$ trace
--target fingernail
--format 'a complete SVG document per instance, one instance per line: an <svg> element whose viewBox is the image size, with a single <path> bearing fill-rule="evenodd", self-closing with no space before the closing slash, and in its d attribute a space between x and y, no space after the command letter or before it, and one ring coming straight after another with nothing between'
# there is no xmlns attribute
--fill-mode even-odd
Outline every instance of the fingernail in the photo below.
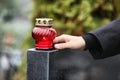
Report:
<svg viewBox="0 0 120 80"><path fill-rule="evenodd" d="M59 46L60 45L55 44L55 48L57 48L58 50Z"/></svg>

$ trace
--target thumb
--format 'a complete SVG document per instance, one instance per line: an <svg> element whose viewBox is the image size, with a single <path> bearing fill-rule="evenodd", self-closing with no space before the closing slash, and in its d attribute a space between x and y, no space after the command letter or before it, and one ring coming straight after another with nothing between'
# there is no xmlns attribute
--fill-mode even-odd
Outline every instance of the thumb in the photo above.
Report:
<svg viewBox="0 0 120 80"><path fill-rule="evenodd" d="M57 49L62 49L69 48L70 47L70 43L68 42L66 43L62 43L56 44L53 46Z"/></svg>

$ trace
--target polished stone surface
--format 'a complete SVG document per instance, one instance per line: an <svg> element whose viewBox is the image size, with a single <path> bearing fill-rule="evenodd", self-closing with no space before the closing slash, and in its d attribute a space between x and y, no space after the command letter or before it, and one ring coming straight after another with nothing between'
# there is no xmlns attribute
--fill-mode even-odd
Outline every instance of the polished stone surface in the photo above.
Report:
<svg viewBox="0 0 120 80"><path fill-rule="evenodd" d="M27 55L28 59L27 57L27 80L119 80L120 70L120 57L119 55L114 57L109 58L101 60L94 60L91 55L88 51L84 51L76 50L67 49L56 51L58 50L41 50L29 49Z"/></svg>
<svg viewBox="0 0 120 80"><path fill-rule="evenodd" d="M55 50L41 50L29 49L27 53L27 80L49 80L49 56L55 52L57 51Z"/></svg>

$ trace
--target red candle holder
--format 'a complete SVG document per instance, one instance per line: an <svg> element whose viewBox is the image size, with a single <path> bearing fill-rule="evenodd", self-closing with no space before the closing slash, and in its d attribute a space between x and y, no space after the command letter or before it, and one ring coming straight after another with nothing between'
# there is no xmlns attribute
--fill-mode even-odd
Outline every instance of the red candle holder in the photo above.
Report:
<svg viewBox="0 0 120 80"><path fill-rule="evenodd" d="M32 36L35 40L35 48L38 49L52 49L53 47L53 40L56 36L56 32L55 29L51 28L54 26L52 26L53 24L52 23L53 19L49 18L36 18L36 23L34 28L32 32Z"/></svg>

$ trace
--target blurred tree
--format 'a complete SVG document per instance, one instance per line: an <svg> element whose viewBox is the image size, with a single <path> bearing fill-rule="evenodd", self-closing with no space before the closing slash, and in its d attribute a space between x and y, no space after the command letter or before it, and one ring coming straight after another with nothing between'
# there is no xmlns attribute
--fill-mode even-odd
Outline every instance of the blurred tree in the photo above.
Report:
<svg viewBox="0 0 120 80"><path fill-rule="evenodd" d="M14 10L16 9L14 3L13 5L13 0L0 0L0 16L2 20L6 22L12 20L14 16L15 12Z"/></svg>
<svg viewBox="0 0 120 80"><path fill-rule="evenodd" d="M23 21L22 23L22 20L19 20L24 17L22 17L20 12L24 12L19 10L18 11L18 7L16 2L14 2L19 0L0 0L0 56L2 51L3 55L4 54L6 53L3 53L5 49L6 46L5 43L2 42L9 42L7 43L11 42L12 40L11 38L7 36L9 38L5 40L7 41L3 40L4 39L6 38L5 35L7 31L9 35L11 32L15 38L14 43L15 44L9 45L8 43L7 47L8 49L8 47L14 49L12 48L16 49L21 47L21 44L23 40L23 38L26 34L25 33L26 33L28 28L25 26L28 25L27 21ZM21 80L25 80L26 76L26 71L25 64L26 64L25 60L24 61L23 59L23 64L25 65L21 65L20 68L19 73L23 76L19 76L22 77ZM8 51L7 49L6 52L10 53L9 49ZM5 73L3 70L2 74L5 75ZM12 77L15 75L13 74L11 75L9 76ZM10 74L14 72L12 71L10 71ZM20 33L24 33L23 35L19 34ZM6 76L9 78L8 76L10 75L7 74ZM17 16L17 18L19 17L20 19L16 19ZM24 59L25 59L26 59L26 54L25 57ZM6 64L3 61L4 65ZM1 76L0 75L0 80L1 80ZM1 66L0 69L2 70ZM23 70L24 68L25 70L25 71ZM14 58L15 60L15 55ZM14 62L13 60L12 63ZM23 23L23 27L22 25ZM1 59L1 55L0 57ZM18 61L20 61L19 59ZM17 61L16 63L18 63ZM18 80L17 78L16 80ZM28 13L27 14L28 16ZM30 29L30 26L29 27ZM25 29L22 29L23 28Z"/></svg>
<svg viewBox="0 0 120 80"><path fill-rule="evenodd" d="M4 34L2 26L0 29L0 56L1 54L2 50L3 46L2 48L3 44L3 36ZM0 22L1 27L2 25L2 23Z"/></svg>
<svg viewBox="0 0 120 80"><path fill-rule="evenodd" d="M35 22L35 18L38 17L50 17L54 19L54 28L55 26L56 30L60 30L60 34L59 32L58 35L64 33L76 35L80 35L87 32L99 27L100 26L104 25L111 21L112 19L116 18L114 12L115 12L114 7L112 2L113 0L95 0L45 0L47 1L39 0L34 0L34 6L33 19Z"/></svg>
<svg viewBox="0 0 120 80"><path fill-rule="evenodd" d="M116 14L116 17L120 17L120 7L119 3L120 5L120 0L112 0L113 2L113 3L115 10L114 14Z"/></svg>

